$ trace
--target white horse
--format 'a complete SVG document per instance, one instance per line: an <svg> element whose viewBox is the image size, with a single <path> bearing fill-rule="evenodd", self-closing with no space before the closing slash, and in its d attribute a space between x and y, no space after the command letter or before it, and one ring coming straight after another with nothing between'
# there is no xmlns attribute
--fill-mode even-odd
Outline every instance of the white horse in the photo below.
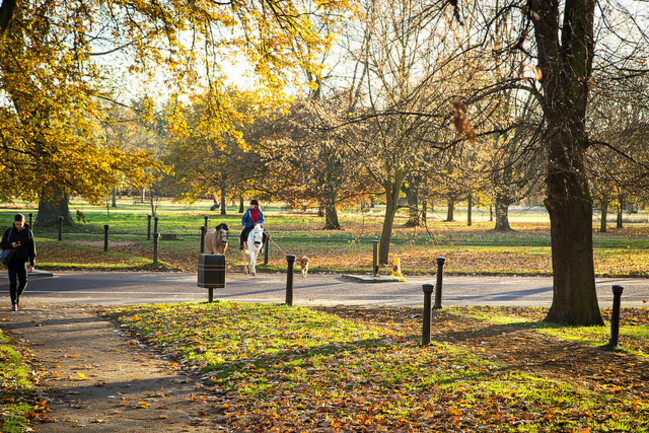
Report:
<svg viewBox="0 0 649 433"><path fill-rule="evenodd" d="M255 267L257 259L263 245L263 238L264 230L261 224L256 224L247 236L247 247L242 250L244 265L244 273L249 274L256 275L256 269Z"/></svg>

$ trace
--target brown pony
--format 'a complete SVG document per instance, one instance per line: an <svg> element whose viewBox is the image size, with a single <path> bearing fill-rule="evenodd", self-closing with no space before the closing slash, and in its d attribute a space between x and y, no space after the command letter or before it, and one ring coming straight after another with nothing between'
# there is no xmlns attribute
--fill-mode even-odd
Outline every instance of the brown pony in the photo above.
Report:
<svg viewBox="0 0 649 433"><path fill-rule="evenodd" d="M206 253L213 254L224 254L226 248L228 244L228 235L229 231L228 226L224 223L220 223L213 229L208 231L205 235L205 249Z"/></svg>

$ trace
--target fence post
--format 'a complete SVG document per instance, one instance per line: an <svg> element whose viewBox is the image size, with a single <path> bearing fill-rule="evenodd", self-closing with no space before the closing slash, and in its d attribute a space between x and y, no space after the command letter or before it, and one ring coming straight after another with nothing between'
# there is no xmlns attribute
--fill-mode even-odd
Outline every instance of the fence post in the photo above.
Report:
<svg viewBox="0 0 649 433"><path fill-rule="evenodd" d="M611 334L610 339L608 345L611 348L615 348L618 346L620 313L621 296L623 292L624 288L618 285L613 285L612 290L614 296L613 303L613 307L611 315Z"/></svg>
<svg viewBox="0 0 649 433"><path fill-rule="evenodd" d="M154 216L154 226L153 231L154 233L158 233L158 222L159 218L158 216Z"/></svg>
<svg viewBox="0 0 649 433"><path fill-rule="evenodd" d="M372 266L373 272L373 276L376 277L378 276L378 272L379 268L378 263L378 249L379 241L374 240L376 241L373 241L373 262Z"/></svg>
<svg viewBox="0 0 649 433"><path fill-rule="evenodd" d="M285 300L286 305L291 306L293 305L293 270L294 264L296 257L295 255L286 255L287 265L287 274L286 297L286 302Z"/></svg>
<svg viewBox="0 0 649 433"><path fill-rule="evenodd" d="M201 232L200 251L201 254L205 252L205 242L206 228L205 226L201 226L200 228Z"/></svg>
<svg viewBox="0 0 649 433"><path fill-rule="evenodd" d="M264 250L264 265L267 265L269 261L269 255L270 239L267 239Z"/></svg>
<svg viewBox="0 0 649 433"><path fill-rule="evenodd" d="M435 298L435 303L432 309L442 309L442 290L443 268L446 259L443 257L438 257L436 260L438 265L436 285Z"/></svg>
<svg viewBox="0 0 649 433"><path fill-rule="evenodd" d="M29 214L29 227L32 231L33 232L34 230L32 225L32 221L33 213L29 213L28 216Z"/></svg>
<svg viewBox="0 0 649 433"><path fill-rule="evenodd" d="M432 294L435 289L435 286L431 284L423 284L422 287L424 294L424 309L423 314L422 337L422 347L428 346L430 344L431 336L432 309L431 302Z"/></svg>
<svg viewBox="0 0 649 433"><path fill-rule="evenodd" d="M158 245L159 233L156 231L154 231L153 236L153 263L155 266L158 262Z"/></svg>
<svg viewBox="0 0 649 433"><path fill-rule="evenodd" d="M58 219L58 241L61 241L62 239L62 232L63 216L59 216Z"/></svg>
<svg viewBox="0 0 649 433"><path fill-rule="evenodd" d="M208 225L208 220L209 216L205 215L207 216L204 216L204 226L206 231L207 231Z"/></svg>
<svg viewBox="0 0 649 433"><path fill-rule="evenodd" d="M108 241L109 229L109 225L104 225L104 252L107 252L108 250Z"/></svg>
<svg viewBox="0 0 649 433"><path fill-rule="evenodd" d="M151 240L151 221L152 215L148 214L147 215L147 241Z"/></svg>

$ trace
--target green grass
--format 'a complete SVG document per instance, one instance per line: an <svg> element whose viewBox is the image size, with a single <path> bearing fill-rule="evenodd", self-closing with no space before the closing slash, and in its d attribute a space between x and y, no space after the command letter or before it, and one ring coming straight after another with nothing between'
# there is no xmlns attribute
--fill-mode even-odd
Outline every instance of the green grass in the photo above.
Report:
<svg viewBox="0 0 649 433"><path fill-rule="evenodd" d="M1 411L0 420L0 431L8 433L15 433L24 432L23 428L30 424L26 416L32 409L32 398L33 384L29 379L31 375L29 369L25 363L21 354L12 344L8 336L0 330L0 388L2 392L0 399L0 407Z"/></svg>
<svg viewBox="0 0 649 433"><path fill-rule="evenodd" d="M543 322L547 309L542 307L535 308L527 307L522 308L510 307L476 306L474 307L451 307L448 311L453 313L486 321L498 325L512 325L535 330L560 340L577 343L591 347L603 347L608 344L610 337L610 322L606 321L605 326L564 326ZM637 308L622 308L620 315L619 342L620 346L617 350L626 352L642 358L649 358L649 315L647 309ZM603 315L605 319L610 319L610 309L603 309Z"/></svg>
<svg viewBox="0 0 649 433"><path fill-rule="evenodd" d="M595 393L568 383L544 379L510 369L446 344L434 344L427 348L418 347L418 337L403 335L391 328L356 319L344 318L304 308L273 305L219 302L212 304L143 305L110 310L110 315L135 335L175 357L188 368L199 368L221 413L220 422L237 431L259 430L306 431L321 428L349 431L439 431L552 432L595 431L649 431L649 404L618 396Z"/></svg>
<svg viewBox="0 0 649 433"><path fill-rule="evenodd" d="M446 274L517 275L550 275L552 270L549 225L546 216L537 212L512 217L513 232L499 233L492 231L493 223L482 217L469 228L464 221L446 222L430 218L428 228L406 229L399 226L407 220L404 213L398 214L391 243L389 263L399 256L404 274L430 274L436 271L435 257L447 257ZM78 209L84 213L87 223L77 223L64 229L62 244L73 244L73 249L46 243L57 238L57 228L36 229L39 257L37 262L51 269L145 269L151 266L153 242L146 240L148 207L141 204L133 205L131 200L123 200L107 214L105 207L94 207L75 200L71 205L71 211ZM311 258L310 272L369 272L371 267L372 243L381 236L382 216L379 209L367 214L341 212L340 217L344 230L322 231L323 219L314 214L293 212L274 206L264 207L267 220L265 226L273 237L269 266L259 266L260 271L285 271L286 265L285 254L305 255ZM210 214L209 227L223 221L231 227L231 244L236 244L240 226L240 216L236 208L230 207L226 216L207 211L210 202L187 205L164 202L159 207L158 230L163 233L176 233L183 241L159 241L159 260L166 262L162 269L178 269L193 273L200 244L200 229L204 222L203 216ZM620 230L613 229L602 235L594 230L594 254L597 276L649 277L649 224L633 223ZM240 269L241 257L232 245L225 255L229 264ZM8 226L17 209L26 213L30 208L7 208L0 212L0 221L5 220ZM103 255L103 224L110 225L109 253ZM89 254L75 254L74 250L82 251Z"/></svg>

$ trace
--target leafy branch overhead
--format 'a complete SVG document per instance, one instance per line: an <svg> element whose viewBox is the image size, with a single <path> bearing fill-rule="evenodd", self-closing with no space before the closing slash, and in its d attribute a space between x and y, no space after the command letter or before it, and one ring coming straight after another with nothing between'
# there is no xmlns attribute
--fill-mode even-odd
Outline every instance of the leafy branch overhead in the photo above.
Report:
<svg viewBox="0 0 649 433"><path fill-rule="evenodd" d="M241 53L248 59L268 98L278 99L284 86L295 81L299 71L309 70L318 75L312 57L329 42L314 32L314 20L321 22L333 21L329 14L346 6L344 1L317 3L294 1L248 1L231 3L174 1L153 4L139 1L114 2L102 0L67 2L46 1L38 3L3 1L0 8L0 114L4 121L0 125L0 167L4 173L0 186L9 196L31 199L48 194L40 186L52 182L72 194L82 195L95 203L123 176L135 183L146 183L144 168L155 168L155 163L147 152L127 150L107 141L100 131L113 102L124 103L141 84L159 82L166 93L189 94L199 89L207 89L210 118L218 119L232 104L223 84L225 78L221 66L225 59Z"/></svg>

